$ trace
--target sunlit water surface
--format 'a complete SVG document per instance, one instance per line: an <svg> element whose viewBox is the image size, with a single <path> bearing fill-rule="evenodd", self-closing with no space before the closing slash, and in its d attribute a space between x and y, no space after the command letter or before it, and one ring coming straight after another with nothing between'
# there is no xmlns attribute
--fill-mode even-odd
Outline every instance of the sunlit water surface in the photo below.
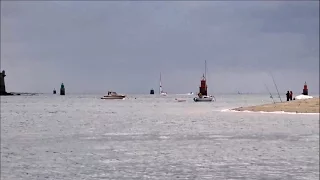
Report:
<svg viewBox="0 0 320 180"><path fill-rule="evenodd" d="M101 100L98 95L69 95L65 96L53 95L38 95L40 96L1 97L1 180L50 179L76 180L85 179L219 179L319 179L319 115L240 113L242 112L221 112L221 110L235 107L268 103L272 100L267 95L216 95L217 101L210 103L200 102L196 103L192 101L193 96L184 96L170 95L163 97L156 95L132 95L124 100ZM188 100L186 102L176 102L175 98Z"/></svg>

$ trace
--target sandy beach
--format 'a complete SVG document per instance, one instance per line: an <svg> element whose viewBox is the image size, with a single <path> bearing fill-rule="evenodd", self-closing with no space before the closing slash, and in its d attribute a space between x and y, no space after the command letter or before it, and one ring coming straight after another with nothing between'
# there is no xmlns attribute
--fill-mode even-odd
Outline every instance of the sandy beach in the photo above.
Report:
<svg viewBox="0 0 320 180"><path fill-rule="evenodd" d="M233 109L231 110L240 111L250 111L257 112L261 111L268 112L282 111L287 112L306 113L319 113L320 109L319 104L319 98L311 98L313 99L300 100L296 100L287 102L287 101L280 103L272 104L268 104L255 106L245 107L241 107Z"/></svg>

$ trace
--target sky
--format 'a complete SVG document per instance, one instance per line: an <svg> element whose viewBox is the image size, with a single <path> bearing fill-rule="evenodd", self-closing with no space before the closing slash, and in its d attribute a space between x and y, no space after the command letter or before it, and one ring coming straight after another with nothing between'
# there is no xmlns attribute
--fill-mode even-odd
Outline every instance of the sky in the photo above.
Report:
<svg viewBox="0 0 320 180"><path fill-rule="evenodd" d="M239 92L266 93L265 83L272 92L276 92L270 73L274 76L280 93L290 90L297 94L301 93L305 81L307 81L310 93L319 94L319 1L206 1L155 1L95 1L91 2L87 1L1 1L1 69L6 71L6 87L8 92L51 92L54 88L58 90L63 81L67 93L105 93L110 90L122 93L148 93L152 87L158 93L159 85L159 77L161 71L163 90L169 93L179 93L198 92L201 78L204 72L204 62L207 61L207 80L209 93L234 93Z"/></svg>

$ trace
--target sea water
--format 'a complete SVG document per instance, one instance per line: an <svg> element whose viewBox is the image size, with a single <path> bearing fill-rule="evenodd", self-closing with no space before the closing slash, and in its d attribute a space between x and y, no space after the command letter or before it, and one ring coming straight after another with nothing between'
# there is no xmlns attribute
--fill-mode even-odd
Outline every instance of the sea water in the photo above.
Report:
<svg viewBox="0 0 320 180"><path fill-rule="evenodd" d="M77 180L86 179L157 179L161 180L170 179L300 179L319 179L319 115L283 114L241 113L228 112L223 110L237 107L269 103L272 102L268 95L216 95L216 102L193 102L193 96L130 95L124 100L101 100L99 95L39 95L30 96L1 97L1 180L49 179ZM188 100L185 102L177 102L174 98Z"/></svg>

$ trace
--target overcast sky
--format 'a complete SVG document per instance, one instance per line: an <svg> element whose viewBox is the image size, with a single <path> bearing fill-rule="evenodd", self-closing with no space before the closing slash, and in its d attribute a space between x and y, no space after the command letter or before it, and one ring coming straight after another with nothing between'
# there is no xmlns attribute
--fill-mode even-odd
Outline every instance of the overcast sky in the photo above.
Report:
<svg viewBox="0 0 320 180"><path fill-rule="evenodd" d="M51 92L54 88L58 89L63 81L68 92L104 93L111 89L120 93L148 93L152 87L158 92L160 71L162 75L163 90L169 93L186 93L192 91L197 92L204 69L204 61L207 60L208 76L209 93L232 92L266 92L264 82L275 92L272 79L267 73L272 71L281 93L290 90L300 94L305 80L309 84L309 92L319 92L319 1L294 2L266 1L262 2L254 1L200 2L184 1L173 2L131 1L126 2L52 1L47 2L1 1L1 70L6 70L7 91L24 92Z"/></svg>

